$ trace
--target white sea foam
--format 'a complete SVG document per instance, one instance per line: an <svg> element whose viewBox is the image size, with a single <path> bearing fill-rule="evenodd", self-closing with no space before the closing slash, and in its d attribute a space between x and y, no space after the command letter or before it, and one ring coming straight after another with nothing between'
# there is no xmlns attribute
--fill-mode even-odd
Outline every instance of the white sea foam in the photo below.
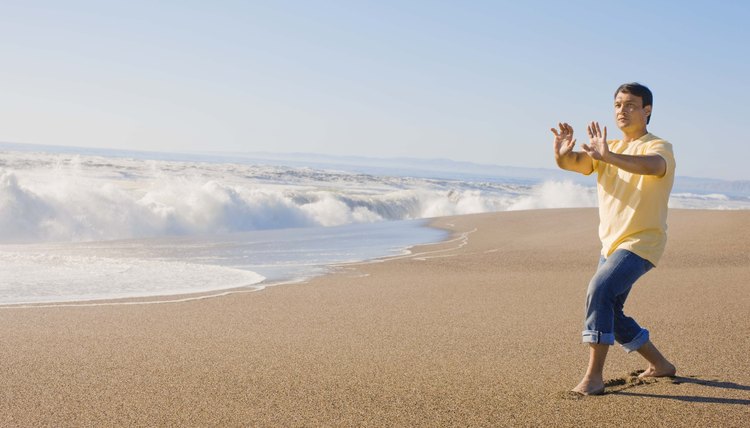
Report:
<svg viewBox="0 0 750 428"><path fill-rule="evenodd" d="M40 154L15 154L0 171L0 242L79 241L231 232L295 227L328 226L388 220L398 220L502 210L508 208L523 187L488 184L478 186L462 182L375 176L298 168L154 161L147 162L127 159Z"/></svg>
<svg viewBox="0 0 750 428"><path fill-rule="evenodd" d="M592 207L597 205L596 189L592 187L587 187L568 181L561 182L549 181L532 188L528 195L519 197L508 209L511 210L520 210L550 208Z"/></svg>
<svg viewBox="0 0 750 428"><path fill-rule="evenodd" d="M257 284L264 280L263 276L251 271L219 266L184 262L126 258L113 258L94 255L77 255L52 252L48 249L41 251L24 248L18 251L0 251L0 263L4 266L0 273L0 304L40 303L173 295L213 291Z"/></svg>
<svg viewBox="0 0 750 428"><path fill-rule="evenodd" d="M596 206L595 187L567 181L548 181L537 184L499 183L382 176L302 168L236 164L143 160L126 158L56 154L9 152L3 154L0 166L0 243L63 241L85 241L165 236L178 236L298 227L327 226L509 210ZM730 198L722 194L679 193L672 196L671 207L726 209L750 207L750 201Z"/></svg>
<svg viewBox="0 0 750 428"><path fill-rule="evenodd" d="M721 194L672 193L668 204L672 208L695 209L730 210L750 209L750 199L746 198L730 198L728 195Z"/></svg>
<svg viewBox="0 0 750 428"><path fill-rule="evenodd" d="M407 246L440 241L447 235L444 231L423 227L423 221L398 221L327 227L267 230L218 235L69 243L48 243L0 245L0 306L10 305L114 299L134 297L164 300L164 296L209 292L239 287L246 291L281 282L297 281L327 272L330 265L355 262L387 256L403 255Z"/></svg>

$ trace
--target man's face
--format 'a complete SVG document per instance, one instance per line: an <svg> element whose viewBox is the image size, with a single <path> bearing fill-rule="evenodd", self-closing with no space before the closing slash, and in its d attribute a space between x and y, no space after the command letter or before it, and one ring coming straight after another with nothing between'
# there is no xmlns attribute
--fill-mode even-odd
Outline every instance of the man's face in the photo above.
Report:
<svg viewBox="0 0 750 428"><path fill-rule="evenodd" d="M651 113L652 106L643 107L643 101L641 97L628 93L619 92L616 97L614 102L616 123L619 128L624 131L631 130L635 131L646 128L647 119Z"/></svg>

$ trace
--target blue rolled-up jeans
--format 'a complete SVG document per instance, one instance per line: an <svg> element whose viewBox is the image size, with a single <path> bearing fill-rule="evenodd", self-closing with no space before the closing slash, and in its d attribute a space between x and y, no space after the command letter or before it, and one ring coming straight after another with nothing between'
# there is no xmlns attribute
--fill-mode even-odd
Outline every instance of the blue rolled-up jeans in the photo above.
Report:
<svg viewBox="0 0 750 428"><path fill-rule="evenodd" d="M649 341L649 331L643 328L632 318L625 315L623 309L625 301L633 285L637 279L654 267L652 263L629 251L620 249L615 251L607 258L601 257L597 271L591 280L588 287L586 305L586 314L582 339L584 343L604 344L613 345L616 340L628 352L635 351Z"/></svg>

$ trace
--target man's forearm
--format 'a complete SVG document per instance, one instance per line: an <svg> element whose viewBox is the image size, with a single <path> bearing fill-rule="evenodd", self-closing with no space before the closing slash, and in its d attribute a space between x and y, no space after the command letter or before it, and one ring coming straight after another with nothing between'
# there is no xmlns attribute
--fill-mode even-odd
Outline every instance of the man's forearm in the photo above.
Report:
<svg viewBox="0 0 750 428"><path fill-rule="evenodd" d="M591 159L586 153L570 151L564 155L556 157L556 162L559 167L566 170L577 172L584 174L590 174L593 170L593 164Z"/></svg>
<svg viewBox="0 0 750 428"><path fill-rule="evenodd" d="M642 175L652 175L661 177L665 175L667 167L665 159L658 155L630 155L611 153L611 151L603 161L631 173Z"/></svg>

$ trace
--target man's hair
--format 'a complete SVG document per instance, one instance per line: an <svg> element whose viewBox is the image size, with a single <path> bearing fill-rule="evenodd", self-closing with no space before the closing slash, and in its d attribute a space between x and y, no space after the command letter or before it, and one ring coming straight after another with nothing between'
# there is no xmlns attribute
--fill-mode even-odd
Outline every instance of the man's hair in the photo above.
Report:
<svg viewBox="0 0 750 428"><path fill-rule="evenodd" d="M630 83L626 83L619 86L614 95L615 99L620 92L634 95L640 97L642 100L643 107L649 106L653 106L653 97L652 93L649 88L642 84L635 82ZM647 118L647 124L649 123L651 118L651 113Z"/></svg>

